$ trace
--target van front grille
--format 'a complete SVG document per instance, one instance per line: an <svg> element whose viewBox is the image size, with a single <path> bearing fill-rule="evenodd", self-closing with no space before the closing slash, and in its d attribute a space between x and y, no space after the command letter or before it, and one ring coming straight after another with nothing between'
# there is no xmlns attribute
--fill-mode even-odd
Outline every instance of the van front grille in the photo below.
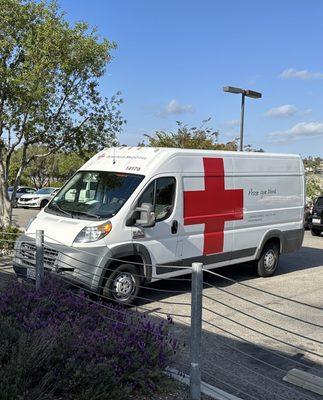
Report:
<svg viewBox="0 0 323 400"><path fill-rule="evenodd" d="M22 242L20 248L20 252L19 256L23 259L24 264L32 266L35 266L36 252L36 245L33 243ZM44 246L44 266L49 268L53 268L56 260L58 256L58 251L55 250L47 246Z"/></svg>

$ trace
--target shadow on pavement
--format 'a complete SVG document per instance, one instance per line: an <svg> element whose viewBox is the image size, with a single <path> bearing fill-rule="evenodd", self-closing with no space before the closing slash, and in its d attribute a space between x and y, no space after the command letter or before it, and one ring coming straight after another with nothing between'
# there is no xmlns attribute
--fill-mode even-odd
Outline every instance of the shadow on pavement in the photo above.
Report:
<svg viewBox="0 0 323 400"><path fill-rule="evenodd" d="M304 370L318 376L323 376L323 365L308 359L304 353L298 353L293 355L267 347L264 343L260 345L246 343L231 337L206 330L203 330L202 341L201 370L202 380L242 399L277 400L281 399L292 400L321 399L320 395L307 391L281 380L289 370L296 368ZM177 368L189 375L189 327L175 322L174 332L182 343L186 341L187 345L182 348L175 363ZM256 360L261 359L263 363Z"/></svg>
<svg viewBox="0 0 323 400"><path fill-rule="evenodd" d="M323 249L308 247L302 247L298 252L287 254L281 256L279 266L275 276L294 273L294 272L323 266ZM190 282L185 281L190 278L190 274L176 278L176 280L163 280L150 284L148 288L142 290L142 297L149 297L153 301L161 300L172 295L171 291L176 290L190 292L191 288ZM249 284L254 285L252 280L258 278L255 270L254 263L248 263L236 264L231 266L212 269L212 271L239 282L250 280ZM203 288L208 288L207 284L214 285L218 287L225 287L233 285L234 283L213 275L204 272L204 281L206 284ZM169 292L167 293L149 290L149 287L165 290L169 290ZM139 300L138 305L149 303L149 301ZM271 278L263 278L267 279Z"/></svg>

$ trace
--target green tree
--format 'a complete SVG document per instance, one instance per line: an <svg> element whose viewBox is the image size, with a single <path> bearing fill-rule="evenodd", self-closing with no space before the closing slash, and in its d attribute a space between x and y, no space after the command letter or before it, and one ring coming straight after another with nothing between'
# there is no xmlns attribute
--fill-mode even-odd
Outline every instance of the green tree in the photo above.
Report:
<svg viewBox="0 0 323 400"><path fill-rule="evenodd" d="M210 119L203 121L200 127L191 127L177 120L177 129L175 132L157 131L155 132L154 136L146 135L144 136L148 141L148 146L157 147L169 147L184 148L197 149L220 150L226 150L237 151L237 142L236 140L225 143L219 143L218 139L220 133L207 126ZM140 145L146 145L143 141Z"/></svg>
<svg viewBox="0 0 323 400"><path fill-rule="evenodd" d="M323 187L321 186L319 178L318 178L313 175L307 175L306 178L306 196L312 200L313 200L317 197L322 194L323 190Z"/></svg>
<svg viewBox="0 0 323 400"><path fill-rule="evenodd" d="M63 183L89 159L95 154L93 153L79 154L74 152L66 154L65 152L60 151L45 157L37 158L30 162L24 171L21 177L21 184L40 188L44 186L59 186ZM22 161L22 149L18 148L13 154L10 167L9 180L9 184L13 184ZM34 154L48 153L48 148L37 146L31 146L28 150L28 159Z"/></svg>
<svg viewBox="0 0 323 400"><path fill-rule="evenodd" d="M116 143L116 135L120 130L124 121L121 116L118 106L121 100L118 94L109 99L102 97L99 90L99 81L111 59L111 51L117 46L106 39L100 40L96 32L85 23L78 23L72 26L65 20L61 11L54 3L32 0L0 0L0 180L0 223L5 226L11 223L12 205L8 199L7 189L12 156L16 149L21 149L21 162L14 178L14 193L21 180L24 171L32 161L46 157L59 151L72 152L94 152L98 149ZM47 148L47 153L31 154L27 150L34 145Z"/></svg>
<svg viewBox="0 0 323 400"><path fill-rule="evenodd" d="M265 151L261 148L257 149L252 146L251 144L248 144L244 146L244 151L251 152L258 152L262 153Z"/></svg>
<svg viewBox="0 0 323 400"><path fill-rule="evenodd" d="M76 172L85 162L95 154L91 153L85 154L80 155L76 153L65 154L60 152L58 155L58 169L55 178L58 181L62 184Z"/></svg>
<svg viewBox="0 0 323 400"><path fill-rule="evenodd" d="M305 169L309 172L311 172L315 174L319 172L320 169L320 165L323 160L319 157L315 157L309 156L305 158L304 157L303 161Z"/></svg>
<svg viewBox="0 0 323 400"><path fill-rule="evenodd" d="M46 185L50 185L51 180L56 177L58 168L58 158L57 154L50 154L45 157L37 157L30 162L21 175L20 184L32 186L40 188ZM21 164L22 164L23 148L18 148L13 154L11 159L9 173L9 184L13 185ZM45 147L37 146L30 146L27 151L27 159L31 158L35 155L47 154L49 150Z"/></svg>

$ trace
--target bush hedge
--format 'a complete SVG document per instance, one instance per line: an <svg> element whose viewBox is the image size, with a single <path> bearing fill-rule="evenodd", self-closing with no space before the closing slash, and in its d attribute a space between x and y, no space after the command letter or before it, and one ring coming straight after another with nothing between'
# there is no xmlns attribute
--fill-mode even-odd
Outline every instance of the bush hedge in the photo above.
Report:
<svg viewBox="0 0 323 400"><path fill-rule="evenodd" d="M15 240L21 235L21 231L17 228L12 226L5 228L0 226L0 252L3 251L9 251L13 249L14 247Z"/></svg>
<svg viewBox="0 0 323 400"><path fill-rule="evenodd" d="M143 315L104 303L100 304L89 300L84 294L75 294L64 289L58 280L47 280L42 289L36 292L31 284L15 282L0 293L0 400L20 399L27 400L41 399L46 400L89 400L116 400L127 399L129 394L135 392L144 393L156 390L163 377L163 371L176 351L177 343L169 334L169 326L170 320L158 323Z"/></svg>

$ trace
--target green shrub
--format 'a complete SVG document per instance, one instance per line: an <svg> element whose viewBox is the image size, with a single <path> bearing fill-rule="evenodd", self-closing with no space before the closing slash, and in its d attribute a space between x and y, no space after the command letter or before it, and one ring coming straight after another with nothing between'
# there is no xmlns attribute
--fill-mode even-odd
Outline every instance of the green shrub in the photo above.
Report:
<svg viewBox="0 0 323 400"><path fill-rule="evenodd" d="M14 244L17 238L21 235L21 231L17 228L12 226L5 228L0 228L0 250L11 250L14 248Z"/></svg>
<svg viewBox="0 0 323 400"><path fill-rule="evenodd" d="M169 333L170 318L166 321L157 322L144 315L116 306L91 302L84 294L76 295L62 287L61 281L48 279L39 291L35 291L34 286L26 283L13 282L0 292L0 400L127 400L130 393L142 394L157 391L164 376L163 371L170 362L178 347L177 343Z"/></svg>

